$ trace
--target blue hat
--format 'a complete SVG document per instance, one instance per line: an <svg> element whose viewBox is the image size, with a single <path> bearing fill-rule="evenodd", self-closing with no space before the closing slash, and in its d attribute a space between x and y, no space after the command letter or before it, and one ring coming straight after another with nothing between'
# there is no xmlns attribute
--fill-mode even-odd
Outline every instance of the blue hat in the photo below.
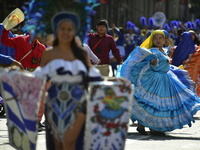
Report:
<svg viewBox="0 0 200 150"><path fill-rule="evenodd" d="M132 23L131 28L131 30L135 31L136 29L136 27L134 23Z"/></svg>
<svg viewBox="0 0 200 150"><path fill-rule="evenodd" d="M164 23L163 28L163 29L167 31L171 31L171 29L168 24L169 23Z"/></svg>
<svg viewBox="0 0 200 150"><path fill-rule="evenodd" d="M80 23L78 15L72 12L64 11L62 12L60 12L54 15L51 21L52 25L52 27L55 37L57 33L57 28L60 22L64 20L70 20L74 23L75 27L75 29L77 32L80 26Z"/></svg>
<svg viewBox="0 0 200 150"><path fill-rule="evenodd" d="M174 20L173 20L171 21L170 22L170 26L172 29L179 28L179 26L180 26L178 21Z"/></svg>
<svg viewBox="0 0 200 150"><path fill-rule="evenodd" d="M147 26L146 18L145 17L141 17L140 20L140 21L142 25L143 26Z"/></svg>
<svg viewBox="0 0 200 150"><path fill-rule="evenodd" d="M189 21L187 23L186 21L186 26L187 30L192 29L193 29L192 23Z"/></svg>
<svg viewBox="0 0 200 150"><path fill-rule="evenodd" d="M165 37L169 37L169 33L165 30L161 30L164 32L165 36Z"/></svg>
<svg viewBox="0 0 200 150"><path fill-rule="evenodd" d="M199 30L200 28L200 20L199 19L195 19L195 21L196 29Z"/></svg>
<svg viewBox="0 0 200 150"><path fill-rule="evenodd" d="M126 29L129 30L130 30L132 26L132 22L131 21L127 21L126 24Z"/></svg>
<svg viewBox="0 0 200 150"><path fill-rule="evenodd" d="M155 24L154 18L152 17L151 16L148 20L148 27L151 28L157 27Z"/></svg>
<svg viewBox="0 0 200 150"><path fill-rule="evenodd" d="M195 19L195 22L196 26L200 26L200 20L199 19Z"/></svg>
<svg viewBox="0 0 200 150"><path fill-rule="evenodd" d="M194 22L191 22L192 28L195 29L196 29L196 26Z"/></svg>

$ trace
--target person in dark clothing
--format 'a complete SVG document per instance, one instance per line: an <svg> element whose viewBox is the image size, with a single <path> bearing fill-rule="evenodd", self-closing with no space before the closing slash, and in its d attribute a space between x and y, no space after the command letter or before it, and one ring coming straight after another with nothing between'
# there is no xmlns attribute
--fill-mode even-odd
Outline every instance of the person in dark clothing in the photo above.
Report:
<svg viewBox="0 0 200 150"><path fill-rule="evenodd" d="M124 28L120 27L119 28L115 26L115 25L114 23L112 28L115 33L116 33L116 38L114 38L118 49L119 49L120 53L121 57L122 55L123 61L125 58L125 49L124 47L125 41L123 29ZM114 77L115 75L116 70L117 72L117 64L118 64L114 56L112 55L111 61L110 64L112 69L112 73Z"/></svg>

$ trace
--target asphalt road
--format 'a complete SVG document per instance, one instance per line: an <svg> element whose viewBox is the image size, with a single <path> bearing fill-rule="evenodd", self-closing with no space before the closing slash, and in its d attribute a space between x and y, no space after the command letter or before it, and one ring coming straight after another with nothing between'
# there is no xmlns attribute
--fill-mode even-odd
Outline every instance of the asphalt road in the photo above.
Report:
<svg viewBox="0 0 200 150"><path fill-rule="evenodd" d="M195 120L195 122L190 129L187 125L182 129L178 129L171 132L166 132L166 136L161 137L157 136L153 136L149 134L146 136L142 135L139 134L136 130L137 123L131 124L131 120L130 122L128 131L128 135L125 146L125 150L189 150L187 149L196 150L200 150L200 111L194 116ZM8 137L8 133L6 123L6 118L5 116L0 118L0 150L14 150L14 148L9 145ZM38 133L37 148L37 150L46 150L45 142L45 131L43 131ZM149 133L149 131L147 127L146 130Z"/></svg>
<svg viewBox="0 0 200 150"><path fill-rule="evenodd" d="M192 124L192 127L184 126L184 128L175 130L170 132L165 132L166 134L166 136L153 136L151 135L143 136L136 132L136 125L132 127L129 128L128 133L128 137L127 137L125 150L190 150L200 150L200 111L194 116L195 122L196 123ZM148 128L145 130L149 132Z"/></svg>

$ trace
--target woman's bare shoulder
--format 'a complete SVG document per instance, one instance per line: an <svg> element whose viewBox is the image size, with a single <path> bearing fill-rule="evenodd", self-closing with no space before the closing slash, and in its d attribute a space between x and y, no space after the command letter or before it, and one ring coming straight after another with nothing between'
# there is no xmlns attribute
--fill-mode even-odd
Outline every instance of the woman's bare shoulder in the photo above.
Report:
<svg viewBox="0 0 200 150"><path fill-rule="evenodd" d="M49 47L45 49L44 54L45 55L51 55L53 52L54 54L55 48L51 47Z"/></svg>
<svg viewBox="0 0 200 150"><path fill-rule="evenodd" d="M54 48L50 47L51 48L47 48L43 53L41 61L41 66L43 66L47 64L49 62L54 58L53 56L55 55L55 51Z"/></svg>

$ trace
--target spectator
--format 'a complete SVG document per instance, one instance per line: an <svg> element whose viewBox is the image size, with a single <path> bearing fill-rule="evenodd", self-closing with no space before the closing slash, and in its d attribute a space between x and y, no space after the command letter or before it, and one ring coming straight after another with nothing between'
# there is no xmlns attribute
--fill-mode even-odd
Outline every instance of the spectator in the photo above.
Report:
<svg viewBox="0 0 200 150"><path fill-rule="evenodd" d="M114 40L113 37L107 34L106 34L108 26L108 24L107 20L102 20L98 22L96 27L97 31L96 33L89 33L88 36L89 37L88 44L91 49L93 52L101 61L100 65L97 66L97 67L100 71L103 76L108 76L109 74L109 66L110 62L109 53L111 49L112 53L116 59L118 63L122 64L122 58L120 54L119 49L117 48Z"/></svg>
<svg viewBox="0 0 200 150"><path fill-rule="evenodd" d="M116 45L120 52L121 57L122 55L122 57L124 61L125 55L125 48L124 47L125 41L123 29L122 27L117 28L115 25L116 24L113 24L113 28L115 32L116 34L117 32L117 37L115 43L116 41Z"/></svg>
<svg viewBox="0 0 200 150"><path fill-rule="evenodd" d="M122 55L123 61L125 58L125 50L124 46L125 42L123 31L123 28L121 27L117 28L114 23L112 28L115 33L116 36L114 37L116 44L116 45L120 52L121 57ZM113 55L112 56L112 51L110 54L110 64L112 69L112 73L114 77L115 75L116 70L117 72L117 61Z"/></svg>
<svg viewBox="0 0 200 150"><path fill-rule="evenodd" d="M133 51L136 46L136 43L135 38L136 34L134 33L136 29L136 28L135 24L134 24L130 22L129 21L130 25L129 25L127 21L127 28L126 28L128 31L128 33L124 35L125 39L125 54L126 52L125 58L124 60L128 58L129 54Z"/></svg>

